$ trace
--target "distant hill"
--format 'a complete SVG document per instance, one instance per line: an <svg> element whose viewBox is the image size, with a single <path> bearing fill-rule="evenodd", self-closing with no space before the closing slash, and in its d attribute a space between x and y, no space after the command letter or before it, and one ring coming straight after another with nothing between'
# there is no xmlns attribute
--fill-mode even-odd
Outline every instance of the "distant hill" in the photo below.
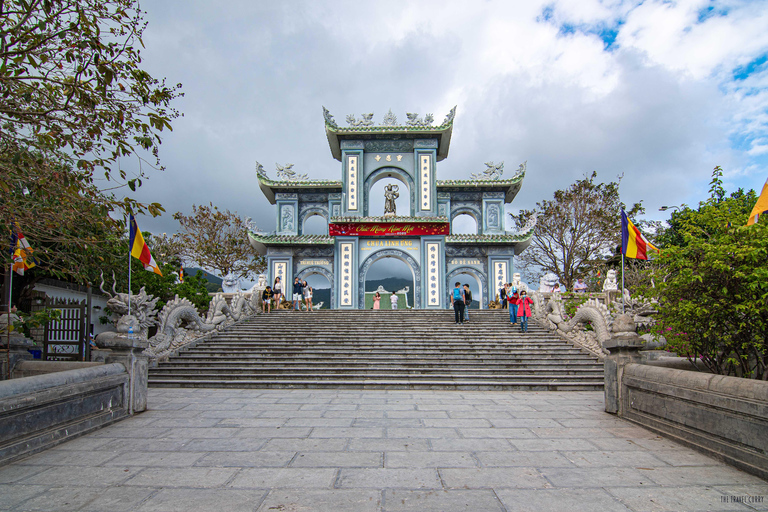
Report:
<svg viewBox="0 0 768 512"><path fill-rule="evenodd" d="M209 293L213 293L217 292L221 289L222 285L222 278L216 276L202 269L191 267L184 269L185 275L192 276L196 275L198 271L203 273L203 279L207 281L206 288Z"/></svg>

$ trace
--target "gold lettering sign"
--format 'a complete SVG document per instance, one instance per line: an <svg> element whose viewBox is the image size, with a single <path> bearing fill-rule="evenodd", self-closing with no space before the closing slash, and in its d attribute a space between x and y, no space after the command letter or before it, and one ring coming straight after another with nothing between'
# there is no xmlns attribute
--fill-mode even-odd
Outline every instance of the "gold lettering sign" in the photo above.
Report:
<svg viewBox="0 0 768 512"><path fill-rule="evenodd" d="M301 260L297 263L300 265L306 265L304 266L313 265L330 265L330 261L326 259L316 259L318 260L304 259L306 260Z"/></svg>
<svg viewBox="0 0 768 512"><path fill-rule="evenodd" d="M455 258L450 260L450 265L481 265L482 263L480 259L464 258Z"/></svg>

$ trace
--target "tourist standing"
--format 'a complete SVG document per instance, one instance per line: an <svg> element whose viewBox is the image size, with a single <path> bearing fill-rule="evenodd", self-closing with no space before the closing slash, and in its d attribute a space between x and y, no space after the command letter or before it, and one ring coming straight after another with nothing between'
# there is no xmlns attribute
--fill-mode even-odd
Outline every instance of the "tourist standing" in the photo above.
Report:
<svg viewBox="0 0 768 512"><path fill-rule="evenodd" d="M502 310L503 308L504 310L507 306L507 286L509 286L505 283L499 290L499 300L501 303Z"/></svg>
<svg viewBox="0 0 768 512"><path fill-rule="evenodd" d="M391 309L393 310L397 310L398 308L398 297L396 293L392 291L391 298Z"/></svg>
<svg viewBox="0 0 768 512"><path fill-rule="evenodd" d="M293 296L294 310L300 310L300 303L302 299L303 288L302 283L298 277L296 277L293 286Z"/></svg>
<svg viewBox="0 0 768 512"><path fill-rule="evenodd" d="M531 315L530 305L534 303L530 297L527 297L526 291L522 291L519 298L518 303L517 314L520 319L520 324L521 332L527 332L528 323L528 319Z"/></svg>
<svg viewBox="0 0 768 512"><path fill-rule="evenodd" d="M275 304L275 309L279 311L282 295L282 283L280 277L276 277L273 288Z"/></svg>
<svg viewBox="0 0 768 512"><path fill-rule="evenodd" d="M380 310L380 306L381 296L379 292L376 292L373 297L373 307L372 309L376 310Z"/></svg>
<svg viewBox="0 0 768 512"><path fill-rule="evenodd" d="M464 320L465 322L469 322L469 317L468 313L470 306L472 302L472 295L468 284L464 283L464 288L465 301Z"/></svg>
<svg viewBox="0 0 768 512"><path fill-rule="evenodd" d="M312 287L308 286L307 282L304 281L305 286L304 288L304 292L305 304L307 308L307 312L312 312L312 305L313 291Z"/></svg>
<svg viewBox="0 0 768 512"><path fill-rule="evenodd" d="M455 323L463 325L464 321L464 310L465 304L464 291L461 287L460 282L456 282L455 287L452 292L451 297L451 304L454 309L455 317Z"/></svg>
<svg viewBox="0 0 768 512"><path fill-rule="evenodd" d="M573 288L575 293L586 293L587 287L586 282L585 284L581 278L579 278Z"/></svg>
<svg viewBox="0 0 768 512"><path fill-rule="evenodd" d="M509 305L510 323L513 325L517 323L518 309L518 304L520 296L516 288L515 288L512 294L508 298Z"/></svg>
<svg viewBox="0 0 768 512"><path fill-rule="evenodd" d="M262 300L263 310L266 314L271 312L271 304L274 293L272 291L270 286L267 286L262 295Z"/></svg>

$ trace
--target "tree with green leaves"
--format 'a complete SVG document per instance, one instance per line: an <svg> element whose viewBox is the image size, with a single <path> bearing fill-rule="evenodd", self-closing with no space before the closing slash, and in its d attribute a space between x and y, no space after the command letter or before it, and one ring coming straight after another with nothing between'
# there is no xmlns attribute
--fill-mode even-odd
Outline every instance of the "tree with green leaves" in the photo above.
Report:
<svg viewBox="0 0 768 512"><path fill-rule="evenodd" d="M595 183L598 174L594 173L577 181L565 190L557 190L552 200L543 200L532 210L523 210L517 215L511 215L517 226L522 227L533 215L538 219L531 244L517 259L532 275L531 269L554 273L567 290L571 290L577 278L594 274L611 254L613 249L621 243L621 231L620 210L625 207L619 196L620 180L608 183ZM631 218L645 210L639 202L626 211Z"/></svg>
<svg viewBox="0 0 768 512"><path fill-rule="evenodd" d="M219 209L211 204L192 207L192 212L189 216L178 212L173 217L180 223L181 231L177 236L181 251L186 260L206 269L218 272L221 277L231 273L236 277L248 279L265 270L266 266L264 258L258 255L249 244L248 238L249 220L240 217L237 213Z"/></svg>
<svg viewBox="0 0 768 512"><path fill-rule="evenodd" d="M728 196L722 186L722 170L718 167L714 171L710 197L695 209L686 208L675 217L654 270L655 287L646 289L644 293L659 301L656 332L666 338L668 348L692 360L700 359L713 373L768 380L768 241L768 223L745 226L753 201L744 198L756 198L754 191L745 192L740 190Z"/></svg>
<svg viewBox="0 0 768 512"><path fill-rule="evenodd" d="M9 233L15 223L36 250L40 267L85 281L75 249L97 255L108 242L94 235L87 225L95 223L110 229L123 227L112 213L118 211L159 215L163 209L158 203L142 204L130 198L118 198L113 192L124 187L134 190L146 179L146 168L159 166L158 153L161 132L171 128L171 121L180 114L170 106L181 86L168 86L142 69L140 51L145 23L137 0L2 0L0 4L0 198L0 233ZM139 172L130 175L119 166L119 158L140 159ZM3 250L3 261L8 262L9 255Z"/></svg>

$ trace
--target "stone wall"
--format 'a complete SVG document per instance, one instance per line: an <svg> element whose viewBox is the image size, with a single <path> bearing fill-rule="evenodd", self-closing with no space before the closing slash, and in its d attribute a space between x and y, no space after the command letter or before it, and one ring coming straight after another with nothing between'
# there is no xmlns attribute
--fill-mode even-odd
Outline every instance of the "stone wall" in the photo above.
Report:
<svg viewBox="0 0 768 512"><path fill-rule="evenodd" d="M768 479L768 382L632 363L624 365L619 377L620 385L618 415L717 458L762 478Z"/></svg>
<svg viewBox="0 0 768 512"><path fill-rule="evenodd" d="M114 363L97 366L9 380L0 382L0 465L51 447L69 438L81 435L127 416L129 412L129 375L123 364Z"/></svg>

